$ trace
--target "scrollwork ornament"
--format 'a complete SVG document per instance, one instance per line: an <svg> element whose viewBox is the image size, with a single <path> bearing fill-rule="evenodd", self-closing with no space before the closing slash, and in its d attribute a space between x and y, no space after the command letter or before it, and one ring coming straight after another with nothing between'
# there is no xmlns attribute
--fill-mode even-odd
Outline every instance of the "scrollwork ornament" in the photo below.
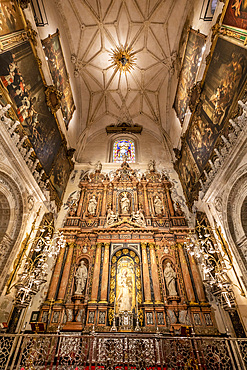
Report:
<svg viewBox="0 0 247 370"><path fill-rule="evenodd" d="M219 33L220 29L221 25L220 27L220 23L221 15L223 14L219 14L216 22L212 28L211 41L212 43L214 39L217 34Z"/></svg>
<svg viewBox="0 0 247 370"><path fill-rule="evenodd" d="M23 10L28 8L28 6L31 2L31 0L18 0L18 2L17 0L18 4Z"/></svg>
<svg viewBox="0 0 247 370"><path fill-rule="evenodd" d="M205 62L206 60L206 65L210 65L209 64L211 60L212 56L211 50L208 55L206 57Z"/></svg>
<svg viewBox="0 0 247 370"><path fill-rule="evenodd" d="M214 202L215 208L218 212L222 212L222 198L218 197L217 197Z"/></svg>
<svg viewBox="0 0 247 370"><path fill-rule="evenodd" d="M193 112L199 103L200 102L201 94L202 90L201 81L200 81L196 83L188 90L189 103L188 103L190 111Z"/></svg>
<svg viewBox="0 0 247 370"><path fill-rule="evenodd" d="M34 30L33 29L31 24L30 21L27 21L27 37L32 41L34 46L37 46L37 39L36 41L37 32Z"/></svg>
<svg viewBox="0 0 247 370"><path fill-rule="evenodd" d="M61 103L61 98L63 94L54 87L56 86L50 85L48 87L47 85L45 92L47 105L50 109L53 114L55 114L60 107Z"/></svg>

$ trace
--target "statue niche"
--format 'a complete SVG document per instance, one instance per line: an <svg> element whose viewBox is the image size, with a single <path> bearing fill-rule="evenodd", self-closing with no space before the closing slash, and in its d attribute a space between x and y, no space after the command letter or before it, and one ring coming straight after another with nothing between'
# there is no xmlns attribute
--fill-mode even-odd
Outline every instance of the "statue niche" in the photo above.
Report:
<svg viewBox="0 0 247 370"><path fill-rule="evenodd" d="M170 261L171 260L167 260L164 265L164 269L163 271L166 288L167 294L167 296L169 296L173 297L178 296L176 285L177 274L176 273Z"/></svg>
<svg viewBox="0 0 247 370"><path fill-rule="evenodd" d="M88 213L93 216L95 215L97 207L97 200L95 195L94 195L89 199L88 204Z"/></svg>
<svg viewBox="0 0 247 370"><path fill-rule="evenodd" d="M83 295L83 293L85 289L87 279L88 271L87 267L84 260L81 260L79 265L75 271L74 277L75 289L75 295Z"/></svg>
<svg viewBox="0 0 247 370"><path fill-rule="evenodd" d="M119 199L120 213L123 215L128 215L130 214L131 206L130 193L125 191L121 193Z"/></svg>

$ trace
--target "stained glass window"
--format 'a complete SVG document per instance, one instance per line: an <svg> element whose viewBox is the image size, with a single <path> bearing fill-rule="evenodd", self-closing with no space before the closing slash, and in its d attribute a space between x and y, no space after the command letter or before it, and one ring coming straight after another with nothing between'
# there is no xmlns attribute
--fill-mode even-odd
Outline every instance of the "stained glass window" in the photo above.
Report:
<svg viewBox="0 0 247 370"><path fill-rule="evenodd" d="M113 162L123 162L123 155L125 154L127 157L127 162L132 163L136 162L135 161L135 148L134 141L130 139L131 140L117 140L114 142L113 149Z"/></svg>

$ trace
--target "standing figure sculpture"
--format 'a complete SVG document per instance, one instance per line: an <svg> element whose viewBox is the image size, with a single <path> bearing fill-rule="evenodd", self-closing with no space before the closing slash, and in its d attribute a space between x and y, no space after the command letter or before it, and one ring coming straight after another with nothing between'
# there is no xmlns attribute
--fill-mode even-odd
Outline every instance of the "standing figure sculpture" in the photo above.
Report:
<svg viewBox="0 0 247 370"><path fill-rule="evenodd" d="M162 202L160 198L159 198L157 194L154 200L154 205L155 213L158 215L162 214L163 208Z"/></svg>
<svg viewBox="0 0 247 370"><path fill-rule="evenodd" d="M119 293L117 298L118 310L119 312L126 311L131 311L132 303L132 298L130 293L130 289L131 281L129 281L128 272L126 269L123 269L121 273L119 288Z"/></svg>
<svg viewBox="0 0 247 370"><path fill-rule="evenodd" d="M176 273L172 267L170 262L168 262L165 267L164 272L165 281L169 296L177 296L176 285Z"/></svg>
<svg viewBox="0 0 247 370"><path fill-rule="evenodd" d="M151 172L155 172L155 160L150 160L150 161L148 165L150 173Z"/></svg>
<svg viewBox="0 0 247 370"><path fill-rule="evenodd" d="M127 192L123 192L123 195L120 202L121 208L121 213L124 214L128 214L130 209L130 201L127 195Z"/></svg>
<svg viewBox="0 0 247 370"><path fill-rule="evenodd" d="M88 203L88 210L89 214L94 215L95 215L96 210L97 206L97 201L95 197L95 195L93 195L92 198L91 197Z"/></svg>
<svg viewBox="0 0 247 370"><path fill-rule="evenodd" d="M95 166L95 172L96 172L100 173L102 169L102 165L100 161L98 161Z"/></svg>
<svg viewBox="0 0 247 370"><path fill-rule="evenodd" d="M82 260L80 265L77 269L75 273L75 288L76 286L75 294L82 294L84 290L86 283L88 271L84 261Z"/></svg>

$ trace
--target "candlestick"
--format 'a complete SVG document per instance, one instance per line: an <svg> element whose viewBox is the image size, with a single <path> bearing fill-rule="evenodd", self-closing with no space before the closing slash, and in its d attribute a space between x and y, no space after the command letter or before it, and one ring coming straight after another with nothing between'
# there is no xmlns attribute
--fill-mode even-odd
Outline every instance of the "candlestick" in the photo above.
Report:
<svg viewBox="0 0 247 370"><path fill-rule="evenodd" d="M139 325L138 309L138 294L137 292L136 301L136 305L137 317L135 331L141 331L141 329Z"/></svg>
<svg viewBox="0 0 247 370"><path fill-rule="evenodd" d="M116 315L116 298L115 296L114 303L114 309L113 324L111 330L112 331L116 332L117 330L115 317Z"/></svg>

